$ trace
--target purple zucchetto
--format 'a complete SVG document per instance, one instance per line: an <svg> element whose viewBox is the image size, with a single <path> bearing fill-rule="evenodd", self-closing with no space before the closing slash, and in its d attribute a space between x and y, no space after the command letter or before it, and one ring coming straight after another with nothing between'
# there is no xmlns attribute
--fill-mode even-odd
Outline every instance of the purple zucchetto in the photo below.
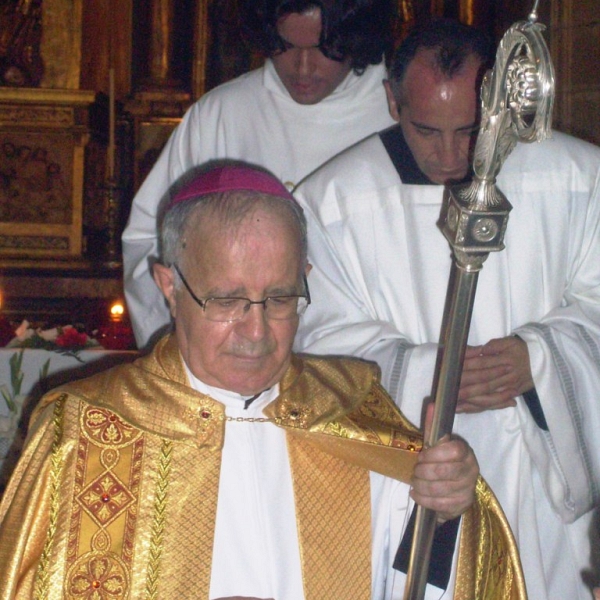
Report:
<svg viewBox="0 0 600 600"><path fill-rule="evenodd" d="M171 199L168 205L167 210L180 203L191 199L195 199L210 194L231 191L253 191L294 201L293 196L277 178L267 172L248 165L238 164L228 164L215 167L198 174L180 189Z"/></svg>

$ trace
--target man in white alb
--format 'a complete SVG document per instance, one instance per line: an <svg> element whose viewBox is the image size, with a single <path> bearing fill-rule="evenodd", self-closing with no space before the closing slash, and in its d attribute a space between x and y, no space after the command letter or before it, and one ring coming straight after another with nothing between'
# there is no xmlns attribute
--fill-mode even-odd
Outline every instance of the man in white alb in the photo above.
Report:
<svg viewBox="0 0 600 600"><path fill-rule="evenodd" d="M337 153L370 134L392 124L381 83L386 75L382 59L390 40L394 2L390 0L352 0L348 2L315 0L289 1L247 0L241 3L242 17L252 46L268 58L263 67L212 90L191 107L170 139L154 167L134 199L128 225L123 235L124 283L126 298L138 346L145 347L154 334L170 322L168 309L152 280L150 265L157 255L156 215L159 202L171 184L190 168L211 159L225 158L242 159L269 169L291 189L304 177Z"/></svg>
<svg viewBox="0 0 600 600"><path fill-rule="evenodd" d="M484 475L501 502L519 544L530 599L590 599L590 584L598 581L592 572L590 541L599 539L592 525L592 510L600 502L600 453L596 443L600 420L600 149L556 132L552 139L539 144L518 144L501 169L497 184L512 205L503 252L491 253L479 277L467 352L461 382L455 430L473 445ZM299 185L297 196L307 213L314 307L301 322L296 348L320 354L354 354L374 360L382 367L384 386L409 418L419 423L423 400L430 395L451 261L451 249L436 225L440 215L443 184L469 177L470 149L476 129L479 81L487 57L472 29L443 21L412 33L395 55L386 87L392 115L399 125L369 138L338 156Z"/></svg>

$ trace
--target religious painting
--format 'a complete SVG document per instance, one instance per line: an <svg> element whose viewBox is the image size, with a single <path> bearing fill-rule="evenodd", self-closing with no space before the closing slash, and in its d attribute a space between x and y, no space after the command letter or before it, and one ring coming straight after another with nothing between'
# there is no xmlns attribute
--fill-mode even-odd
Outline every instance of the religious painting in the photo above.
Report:
<svg viewBox="0 0 600 600"><path fill-rule="evenodd" d="M94 96L89 93L36 90L0 89L0 125L4 131L0 143L0 258L80 258L82 253L82 202L84 146L89 136L85 123L86 110L82 110L81 105L87 106Z"/></svg>
<svg viewBox="0 0 600 600"><path fill-rule="evenodd" d="M72 218L71 175L68 171L71 155L69 140L59 139L55 135L29 133L16 135L5 135L0 152L0 176L2 180L0 191L0 223L34 223L65 224L70 223Z"/></svg>
<svg viewBox="0 0 600 600"><path fill-rule="evenodd" d="M81 249L75 247L81 240L71 232L76 217L74 213L73 182L73 139L68 133L5 133L0 152L0 253L20 255L43 254L78 254Z"/></svg>

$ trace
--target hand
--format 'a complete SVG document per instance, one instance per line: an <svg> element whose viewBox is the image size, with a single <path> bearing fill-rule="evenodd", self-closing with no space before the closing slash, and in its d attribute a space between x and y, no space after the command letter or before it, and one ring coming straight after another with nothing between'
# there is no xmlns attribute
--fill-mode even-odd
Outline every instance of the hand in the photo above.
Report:
<svg viewBox="0 0 600 600"><path fill-rule="evenodd" d="M595 587L593 591L594 596L594 600L600 600L600 587Z"/></svg>
<svg viewBox="0 0 600 600"><path fill-rule="evenodd" d="M461 380L457 408L457 412L473 413L510 407L516 405L515 397L534 387L526 342L515 336L510 336L491 340L483 346L467 347Z"/></svg>
<svg viewBox="0 0 600 600"><path fill-rule="evenodd" d="M452 519L464 513L475 501L475 487L479 472L479 467L473 451L465 441L455 436L446 435L433 446L420 452L411 482L413 488L410 494L415 502L438 513L438 520L443 521ZM433 415L433 403L427 407L425 427L425 439L428 439Z"/></svg>
<svg viewBox="0 0 600 600"><path fill-rule="evenodd" d="M223 597L215 599L216 600L275 600L271 598L267 599L262 599L254 597L249 597L235 596L233 597Z"/></svg>

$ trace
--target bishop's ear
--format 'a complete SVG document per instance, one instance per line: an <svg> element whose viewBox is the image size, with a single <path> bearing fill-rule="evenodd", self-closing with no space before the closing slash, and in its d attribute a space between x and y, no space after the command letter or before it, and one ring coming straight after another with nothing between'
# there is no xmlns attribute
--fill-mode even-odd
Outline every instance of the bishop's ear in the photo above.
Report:
<svg viewBox="0 0 600 600"><path fill-rule="evenodd" d="M153 266L153 274L154 280L169 304L171 314L174 319L176 316L176 306L175 283L175 274L172 268L156 262Z"/></svg>

